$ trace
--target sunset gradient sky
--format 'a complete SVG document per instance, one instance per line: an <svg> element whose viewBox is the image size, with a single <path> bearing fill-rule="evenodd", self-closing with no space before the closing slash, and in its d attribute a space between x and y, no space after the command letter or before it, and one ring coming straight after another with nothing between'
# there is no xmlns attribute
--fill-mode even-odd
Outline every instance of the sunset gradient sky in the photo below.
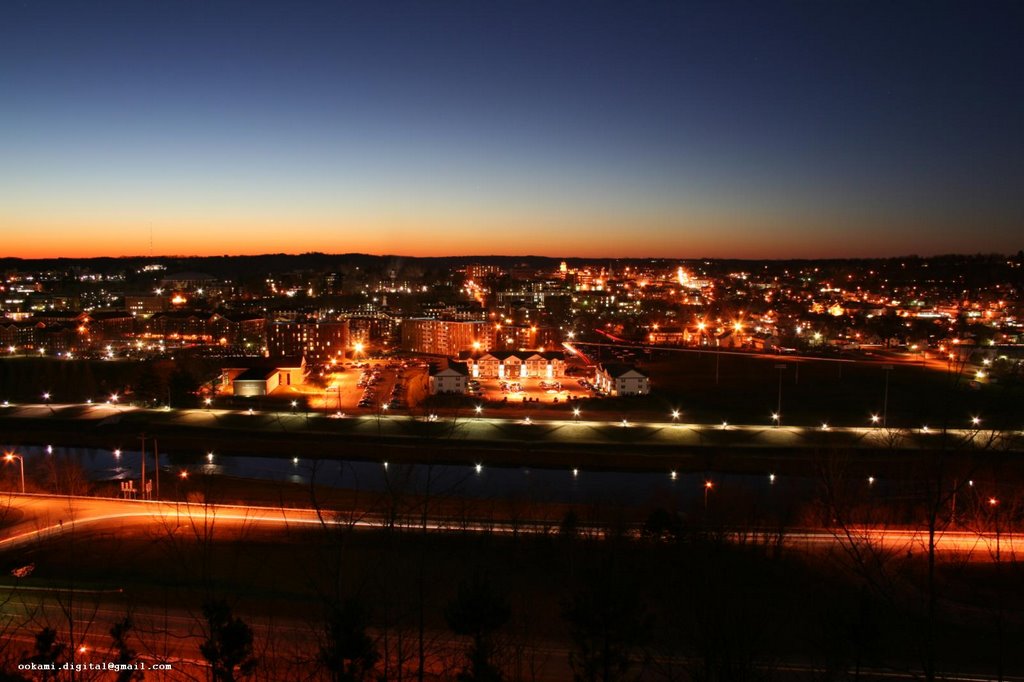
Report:
<svg viewBox="0 0 1024 682"><path fill-rule="evenodd" d="M240 254L318 251L416 255L515 254L611 257L817 257L1015 251L1024 247L1024 40L1024 4L1017 2L368 2L72 1L36 0L0 4L0 255L25 257L142 255L157 254Z"/></svg>

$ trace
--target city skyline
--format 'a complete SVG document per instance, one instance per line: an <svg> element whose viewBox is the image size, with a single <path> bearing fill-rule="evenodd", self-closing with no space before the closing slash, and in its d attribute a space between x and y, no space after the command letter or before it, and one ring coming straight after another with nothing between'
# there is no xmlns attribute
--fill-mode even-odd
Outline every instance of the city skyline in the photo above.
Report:
<svg viewBox="0 0 1024 682"><path fill-rule="evenodd" d="M902 3L891 5L696 3L631 6L571 4L319 5L220 2L199 6L110 2L86 6L51 2L0 9L0 87L15 95L0 114L0 226L8 238L4 255L24 258L330 252L428 256L489 254L595 258L837 258L1019 251L1024 208L1018 189L1024 182L1024 101L1013 66L1024 61L1018 36L1024 12L1013 3Z"/></svg>

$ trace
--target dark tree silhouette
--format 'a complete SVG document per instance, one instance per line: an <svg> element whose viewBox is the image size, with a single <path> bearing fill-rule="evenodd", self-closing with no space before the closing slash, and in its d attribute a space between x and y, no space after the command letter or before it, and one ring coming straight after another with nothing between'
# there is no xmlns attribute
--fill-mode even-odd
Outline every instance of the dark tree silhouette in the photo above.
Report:
<svg viewBox="0 0 1024 682"><path fill-rule="evenodd" d="M137 659L137 652L128 645L127 638L134 626L131 616L127 616L112 626L109 632L112 640L112 649L116 654L115 662L120 665L133 665ZM125 670L119 670L116 678L117 682L129 682L143 679L144 675L141 670L129 669Z"/></svg>
<svg viewBox="0 0 1024 682"><path fill-rule="evenodd" d="M598 582L577 593L564 607L563 614L569 625L574 648L569 654L575 682L611 682L623 679L633 662L633 652L647 641L649 626L644 606L640 599L618 580L611 579Z"/></svg>
<svg viewBox="0 0 1024 682"><path fill-rule="evenodd" d="M200 645L200 651L204 658L210 663L214 682L234 682L236 675L247 676L255 669L257 661L253 654L253 633L250 627L239 618L233 617L231 609L223 599L208 599L203 606L203 615L209 626L208 638Z"/></svg>
<svg viewBox="0 0 1024 682"><path fill-rule="evenodd" d="M494 660L496 652L494 633L510 619L510 608L505 598L496 592L486 574L478 573L471 580L460 583L457 596L445 608L445 617L449 627L455 634L472 637L472 643L467 653L467 664L457 677L462 682L500 682L502 675Z"/></svg>
<svg viewBox="0 0 1024 682"><path fill-rule="evenodd" d="M326 639L321 645L318 658L334 682L362 682L370 677L380 656L376 649L373 641L366 632L367 618L365 610L361 604L354 599L347 599L340 606L332 608L326 619Z"/></svg>
<svg viewBox="0 0 1024 682"><path fill-rule="evenodd" d="M59 667L62 662L66 648L65 644L57 641L57 630L47 626L35 635L34 653L22 662L27 663L43 666ZM43 680L58 679L58 670L41 670L38 679Z"/></svg>
<svg viewBox="0 0 1024 682"><path fill-rule="evenodd" d="M193 407L194 397L195 392L199 383L194 374L188 370L183 368L178 368L173 371L169 378L169 388L171 400L175 406Z"/></svg>

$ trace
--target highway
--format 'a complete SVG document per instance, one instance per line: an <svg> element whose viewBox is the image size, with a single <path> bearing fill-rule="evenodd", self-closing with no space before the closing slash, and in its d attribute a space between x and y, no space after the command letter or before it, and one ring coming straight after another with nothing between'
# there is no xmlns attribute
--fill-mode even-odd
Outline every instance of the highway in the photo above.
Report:
<svg viewBox="0 0 1024 682"><path fill-rule="evenodd" d="M426 519L413 515L394 518L351 510L324 510L321 515L314 509L132 500L106 498L11 494L2 517L10 520L0 532L0 552L12 552L45 540L58 540L65 533L122 533L131 528L149 527L158 531L183 527L209 527L216 523L220 531L262 529L271 531L328 525L365 529L380 529L389 525L396 528L437 533L460 533L512 535L548 534L557 532L558 525L549 521L505 521L432 516ZM928 551L928 533L923 528L855 528L727 529L715 535L736 543L772 545L799 551L815 552L858 545L871 547L882 552L920 554ZM997 555L1004 561L1013 560L1024 551L1024 537L1008 532L999 533L956 530L937 533L934 549L939 556L955 556L958 561L993 562ZM578 531L583 536L601 540L605 531L603 527L582 525ZM634 527L633 534L639 536L642 529Z"/></svg>
<svg viewBox="0 0 1024 682"><path fill-rule="evenodd" d="M209 528L216 524L218 539L227 541L258 528L263 538L301 526L342 525L364 530L379 529L390 523L386 517L349 512L325 514L322 520L314 509L239 505L215 505L84 497L9 494L0 500L0 556L14 564L38 543L60 543L64 535L75 534L79 540L106 535L146 537L146 531L156 537L174 529ZM204 636L204 621L193 605L141 603L114 584L107 586L84 585L77 588L34 586L30 583L0 587L0 610L6 619L2 635L16 650L28 650L40 623L52 623L67 631L72 623L77 663L113 661L107 629L131 608L140 659L148 664L171 664L171 672L149 672L147 679L190 680L205 675L197 649ZM735 530L716 534L729 542L777 545L800 553L870 548L882 555L922 554L927 550L927 534L921 530L892 528L825 529L795 528L784 532ZM299 679L294 666L309 656L319 625L313 612L307 617L281 614L246 618L254 632L257 652L266 667L267 679ZM998 552L1005 562L1024 549L1024 539L1013 535L957 531L938 534L935 547L939 560L992 562ZM428 533L539 534L557 532L556 523L512 523L432 517L425 522ZM536 640L523 644L522 654L537 662L536 680L553 682L570 678L568 645L564 642ZM430 643L426 662L432 680L453 679L466 642L446 631L430 630L426 636ZM817 662L797 659L772 662L769 669L789 679L820 679L824 670ZM860 668L859 675L864 680L920 679L920 671L912 669ZM961 673L940 677L951 682L977 682L991 678L985 673ZM422 520L407 517L393 520L397 527L423 532ZM693 667L694 660L657 658L658 666ZM584 525L579 532L598 540L603 537L603 529ZM414 649L415 633L406 631L408 653ZM370 633L382 648L385 633L372 629ZM405 666L415 665L414 656L407 656Z"/></svg>
<svg viewBox="0 0 1024 682"><path fill-rule="evenodd" d="M221 409L154 409L72 404L12 404L0 409L0 417L42 424L52 419L81 423L105 432L169 429L181 434L183 429L215 429L225 432L276 435L306 434L332 436L343 434L364 438L435 439L450 443L462 441L497 445L526 442L564 446L610 445L663 446L674 448L761 448L787 451L803 448L837 447L886 451L946 448L1009 451L1024 449L1024 430L996 430L985 428L984 422L973 423L965 415L963 428L940 429L924 424L914 428L881 428L880 420L861 426L765 424L697 423L683 421L685 416L666 414L664 420L631 419L627 416L596 419L584 412L573 418L544 418L543 413L502 417L467 410L463 413L425 414L327 414ZM111 449L124 445L112 440Z"/></svg>

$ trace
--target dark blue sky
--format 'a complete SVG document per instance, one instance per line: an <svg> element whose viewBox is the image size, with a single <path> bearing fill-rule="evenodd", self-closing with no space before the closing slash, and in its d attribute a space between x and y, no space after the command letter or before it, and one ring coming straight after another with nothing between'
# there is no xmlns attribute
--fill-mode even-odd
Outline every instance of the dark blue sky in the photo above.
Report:
<svg viewBox="0 0 1024 682"><path fill-rule="evenodd" d="M380 253L529 253L614 256L828 256L1016 250L1024 246L1024 4L1005 2L570 3L408 2L56 2L25 0L0 6L0 229L19 236L7 255L76 255L145 253L152 224L158 252L358 251Z"/></svg>

